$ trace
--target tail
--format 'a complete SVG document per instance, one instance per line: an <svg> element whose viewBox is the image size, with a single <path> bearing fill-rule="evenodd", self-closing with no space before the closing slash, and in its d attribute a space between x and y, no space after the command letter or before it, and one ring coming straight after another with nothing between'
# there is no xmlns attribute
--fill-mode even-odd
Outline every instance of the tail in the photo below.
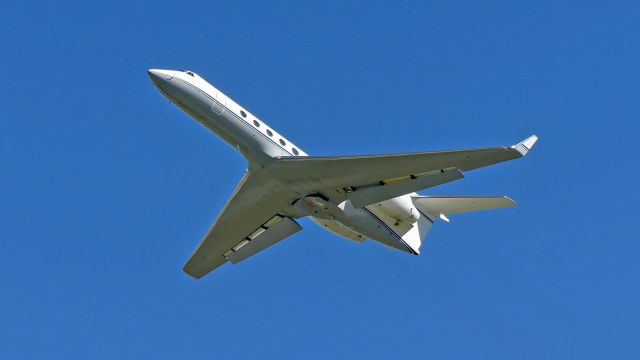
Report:
<svg viewBox="0 0 640 360"><path fill-rule="evenodd" d="M410 229L402 234L403 241L411 247L417 255L424 239L434 223L438 219L449 222L447 215L475 211L492 209L504 207L515 206L516 202L505 196L423 196L413 195L411 199L416 209L420 212L420 216Z"/></svg>

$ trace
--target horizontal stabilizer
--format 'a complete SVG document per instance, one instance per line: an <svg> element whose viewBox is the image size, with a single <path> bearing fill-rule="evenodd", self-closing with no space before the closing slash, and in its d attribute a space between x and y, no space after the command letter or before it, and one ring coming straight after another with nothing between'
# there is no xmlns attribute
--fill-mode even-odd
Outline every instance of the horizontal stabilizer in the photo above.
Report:
<svg viewBox="0 0 640 360"><path fill-rule="evenodd" d="M425 213L434 215L441 218L444 215L499 208L504 207L515 206L516 202L505 196L474 196L470 197L466 196L416 196L412 198L415 205L419 210Z"/></svg>

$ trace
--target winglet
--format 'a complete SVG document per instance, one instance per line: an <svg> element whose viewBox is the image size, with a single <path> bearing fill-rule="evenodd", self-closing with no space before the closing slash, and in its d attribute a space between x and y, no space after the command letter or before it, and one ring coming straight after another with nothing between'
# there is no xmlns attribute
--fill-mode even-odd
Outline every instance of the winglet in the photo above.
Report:
<svg viewBox="0 0 640 360"><path fill-rule="evenodd" d="M532 148L539 138L535 135L533 135L517 144L512 146L511 148L516 150L517 151L523 156L525 156Z"/></svg>

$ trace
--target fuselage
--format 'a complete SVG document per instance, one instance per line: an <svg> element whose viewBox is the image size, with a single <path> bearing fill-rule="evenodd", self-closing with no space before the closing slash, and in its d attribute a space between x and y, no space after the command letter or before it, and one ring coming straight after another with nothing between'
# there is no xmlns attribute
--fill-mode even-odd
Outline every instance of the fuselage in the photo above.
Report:
<svg viewBox="0 0 640 360"><path fill-rule="evenodd" d="M164 70L149 70L149 75L160 92L170 101L207 128L216 134L244 156L249 164L249 171L268 163L271 158L297 156L301 157L308 156L302 149L196 74L190 71ZM370 238L392 247L411 253L417 254L418 248L407 243L393 227L403 222L411 222L422 216L411 203L408 195L360 208L354 208L348 200L340 204L325 204L323 199L305 194L300 194L301 203L296 207L307 213L314 221L328 230L348 239L359 241ZM320 212L314 210L315 205Z"/></svg>

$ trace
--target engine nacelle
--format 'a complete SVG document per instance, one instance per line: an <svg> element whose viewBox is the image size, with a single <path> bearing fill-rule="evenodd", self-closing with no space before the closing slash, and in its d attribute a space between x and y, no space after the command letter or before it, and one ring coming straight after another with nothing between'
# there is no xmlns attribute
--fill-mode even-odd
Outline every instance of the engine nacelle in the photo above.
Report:
<svg viewBox="0 0 640 360"><path fill-rule="evenodd" d="M378 208L390 216L398 220L404 221L410 223L415 223L421 217L420 213L414 205L409 195L404 195L402 196L387 200L377 204Z"/></svg>

